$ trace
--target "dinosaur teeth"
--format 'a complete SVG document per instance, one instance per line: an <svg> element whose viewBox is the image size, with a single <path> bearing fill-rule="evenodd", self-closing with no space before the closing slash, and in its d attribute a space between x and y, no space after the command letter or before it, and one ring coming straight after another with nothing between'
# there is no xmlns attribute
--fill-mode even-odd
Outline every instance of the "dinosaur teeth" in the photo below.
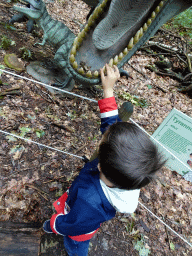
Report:
<svg viewBox="0 0 192 256"><path fill-rule="evenodd" d="M103 12L104 11L102 7L101 8L101 4L98 8L98 13L100 16Z"/></svg>
<svg viewBox="0 0 192 256"><path fill-rule="evenodd" d="M111 67L113 66L113 58L111 58L108 65Z"/></svg>
<svg viewBox="0 0 192 256"><path fill-rule="evenodd" d="M85 73L83 68L82 67L78 69L78 71L80 74L84 74Z"/></svg>
<svg viewBox="0 0 192 256"><path fill-rule="evenodd" d="M117 64L119 60L118 56L116 55L113 61L113 64L116 65L117 65Z"/></svg>
<svg viewBox="0 0 192 256"><path fill-rule="evenodd" d="M123 53L125 56L128 52L127 46L123 51Z"/></svg>
<svg viewBox="0 0 192 256"><path fill-rule="evenodd" d="M87 23L84 29L86 33L87 32L91 29L90 28L88 24Z"/></svg>
<svg viewBox="0 0 192 256"><path fill-rule="evenodd" d="M78 68L78 65L76 61L74 61L73 64L73 68L76 69Z"/></svg>
<svg viewBox="0 0 192 256"><path fill-rule="evenodd" d="M160 6L157 6L155 10L155 12L156 14L160 12Z"/></svg>
<svg viewBox="0 0 192 256"><path fill-rule="evenodd" d="M134 44L138 42L139 40L140 35L140 31L139 29L134 37Z"/></svg>
<svg viewBox="0 0 192 256"><path fill-rule="evenodd" d="M94 20L98 18L99 14L98 12L98 8L96 8L93 14L94 15L92 15Z"/></svg>
<svg viewBox="0 0 192 256"><path fill-rule="evenodd" d="M152 22L151 18L150 17L147 21L147 25L149 26Z"/></svg>
<svg viewBox="0 0 192 256"><path fill-rule="evenodd" d="M75 57L76 54L77 49L76 51L76 45L74 45L71 50L71 55L72 53Z"/></svg>
<svg viewBox="0 0 192 256"><path fill-rule="evenodd" d="M92 76L92 74L90 70L86 73L87 78L88 77L91 78Z"/></svg>
<svg viewBox="0 0 192 256"><path fill-rule="evenodd" d="M130 41L129 42L129 43L127 47L128 49L132 49L133 47L133 43L134 41L133 36Z"/></svg>
<svg viewBox="0 0 192 256"><path fill-rule="evenodd" d="M103 12L103 8L100 6L99 6L94 10L93 17L95 19L97 19L99 15Z"/></svg>
<svg viewBox="0 0 192 256"><path fill-rule="evenodd" d="M83 38L80 32L78 35L78 43L81 44L83 40Z"/></svg>
<svg viewBox="0 0 192 256"><path fill-rule="evenodd" d="M147 24L145 23L143 27L143 31L145 32L148 28Z"/></svg>
<svg viewBox="0 0 192 256"><path fill-rule="evenodd" d="M106 5L108 1L109 0L105 0L100 4L105 6L106 6Z"/></svg>
<svg viewBox="0 0 192 256"><path fill-rule="evenodd" d="M93 72L91 72L91 70L86 71L83 67L78 68L78 64L75 58L77 50L80 46L83 40L87 35L91 27L95 25L96 20L105 10L105 8L108 2L110 2L109 0L105 0L98 6L97 6L92 14L89 18L87 23L84 28L78 35L74 40L72 50L71 48L70 62L74 69L76 69L79 74L84 75L89 78L96 78L100 76L100 74L99 70L97 70ZM111 68L113 65L117 65L128 53L140 39L147 30L148 28L161 10L161 9L165 4L168 0L161 0L159 4L151 14L150 18L148 18L147 22L138 30L134 37L131 38L128 44L124 49L124 50L117 55L113 58L112 57L108 63L108 64ZM106 68L104 65L103 70L106 75Z"/></svg>
<svg viewBox="0 0 192 256"><path fill-rule="evenodd" d="M74 40L73 45L77 45L78 41L78 37L77 36Z"/></svg>
<svg viewBox="0 0 192 256"><path fill-rule="evenodd" d="M159 5L161 7L163 7L164 3L164 1L161 1Z"/></svg>
<svg viewBox="0 0 192 256"><path fill-rule="evenodd" d="M73 54L71 54L70 57L70 61L72 64L75 60L75 58Z"/></svg>
<svg viewBox="0 0 192 256"><path fill-rule="evenodd" d="M119 60L122 60L124 56L122 52L119 54Z"/></svg>
<svg viewBox="0 0 192 256"><path fill-rule="evenodd" d="M80 34L82 38L86 37L86 33L84 29L80 32L82 33Z"/></svg>
<svg viewBox="0 0 192 256"><path fill-rule="evenodd" d="M151 19L154 19L156 16L156 14L154 10L151 15Z"/></svg>
<svg viewBox="0 0 192 256"><path fill-rule="evenodd" d="M105 1L103 2L102 2L100 6L102 7L100 8L104 8L106 5Z"/></svg>
<svg viewBox="0 0 192 256"><path fill-rule="evenodd" d="M139 39L140 38L143 36L143 28L141 26L140 31Z"/></svg>
<svg viewBox="0 0 192 256"><path fill-rule="evenodd" d="M93 15L91 15L88 20L88 26L90 27L94 25L94 20Z"/></svg>
<svg viewBox="0 0 192 256"><path fill-rule="evenodd" d="M96 71L93 73L94 77L98 77L99 76L99 72L97 71Z"/></svg>

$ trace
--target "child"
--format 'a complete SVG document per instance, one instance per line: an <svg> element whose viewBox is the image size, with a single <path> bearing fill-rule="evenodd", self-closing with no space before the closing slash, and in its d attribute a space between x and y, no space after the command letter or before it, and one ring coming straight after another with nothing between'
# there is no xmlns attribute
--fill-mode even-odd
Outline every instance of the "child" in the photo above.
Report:
<svg viewBox="0 0 192 256"><path fill-rule="evenodd" d="M117 107L113 93L113 87L118 78L120 77L118 68L114 65L113 69L106 64L106 75L104 75L104 70L101 68L101 77L103 88L104 98L98 102L101 114L101 131L103 135L99 148L98 158L86 164L68 190L54 204L57 214L52 215L51 219L46 221L43 226L45 232L56 233L64 236L64 246L69 256L86 256L88 253L89 241L97 231L102 223L113 218L117 211L124 213L133 213L137 207L140 189L151 181L155 173L162 167L163 163L155 145L151 141L145 133L134 124L123 122L119 119Z"/></svg>

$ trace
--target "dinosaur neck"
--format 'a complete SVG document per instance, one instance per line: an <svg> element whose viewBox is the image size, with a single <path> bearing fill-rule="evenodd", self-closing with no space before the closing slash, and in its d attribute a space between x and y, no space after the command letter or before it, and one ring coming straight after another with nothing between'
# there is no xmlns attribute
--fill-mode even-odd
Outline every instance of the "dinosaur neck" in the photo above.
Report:
<svg viewBox="0 0 192 256"><path fill-rule="evenodd" d="M56 50L68 40L71 35L74 39L74 34L72 33L70 29L61 22L53 19L52 18L48 13L46 9L46 7L43 12L43 14L39 20L38 23L44 31L44 37Z"/></svg>

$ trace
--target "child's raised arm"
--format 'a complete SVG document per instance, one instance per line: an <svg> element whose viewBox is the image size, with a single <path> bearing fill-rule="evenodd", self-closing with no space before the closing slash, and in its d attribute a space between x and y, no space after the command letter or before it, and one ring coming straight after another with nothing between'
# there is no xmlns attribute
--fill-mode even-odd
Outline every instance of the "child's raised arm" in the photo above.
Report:
<svg viewBox="0 0 192 256"><path fill-rule="evenodd" d="M101 69L101 79L103 88L104 98L114 97L113 96L113 88L116 81L120 78L120 74L117 66L110 67L108 64L105 65L106 69L106 76L104 73L104 68Z"/></svg>

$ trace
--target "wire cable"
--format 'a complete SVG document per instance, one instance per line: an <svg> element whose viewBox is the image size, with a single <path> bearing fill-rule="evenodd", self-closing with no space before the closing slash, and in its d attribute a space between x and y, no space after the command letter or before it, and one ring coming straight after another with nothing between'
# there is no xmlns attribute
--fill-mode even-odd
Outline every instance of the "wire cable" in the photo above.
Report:
<svg viewBox="0 0 192 256"><path fill-rule="evenodd" d="M28 77L21 76L5 70L0 69L0 71L7 73L22 79L30 81L34 83L36 83L52 89L57 90L64 93L75 96L76 97L77 97L87 100L97 103L97 101L93 99L83 96L67 91L56 87L51 86L41 82L31 79L27 78Z"/></svg>
<svg viewBox="0 0 192 256"><path fill-rule="evenodd" d="M191 247L192 247L192 244L190 243L175 231L169 226L164 222L157 216L152 212L144 205L139 201L139 204L144 208L152 215L157 219L164 225L169 229L176 235Z"/></svg>
<svg viewBox="0 0 192 256"><path fill-rule="evenodd" d="M13 134L9 133L5 131L0 130L0 132L10 136L16 137L16 138L24 140L31 143L37 144L39 146L45 147L50 149L53 150L60 152L64 154L65 154L75 157L79 158L83 160L84 158L80 156L70 153L54 148L40 143L34 141L20 136Z"/></svg>
<svg viewBox="0 0 192 256"><path fill-rule="evenodd" d="M83 157L78 156L74 154L69 153L55 148L48 146L45 145L22 137L14 134L12 134L8 132L0 130L0 132L5 134L8 135L15 137L19 139L22 139L28 142L36 144L40 146L42 146L50 149L53 150L69 155L75 157L79 158L83 160ZM175 234L191 247L192 247L192 244L191 244L185 239L181 236L169 226L164 222L157 216L152 212L144 205L139 201L139 204L144 208L151 214L156 218L163 224L168 228Z"/></svg>
<svg viewBox="0 0 192 256"><path fill-rule="evenodd" d="M22 139L28 142L36 144L40 146L48 148L71 156L79 158L83 160L83 157L78 156L74 154L73 154L48 146L45 145L22 137L14 134L9 133L5 131L0 130L0 132L17 138ZM0 69L0 71L6 72L7 73L18 77L24 79L29 80L29 81L43 85L53 89L61 91L75 96L78 97L95 102L97 102L98 101L89 98L72 93L69 92L58 88L53 87L48 85L31 79L23 77L7 71ZM192 244L190 243L175 231L168 225L164 222L157 216L144 205L139 201L139 204L144 208L152 215L157 219L164 225L169 229L176 235L191 247L192 247ZM171 152L158 141L153 137L149 134L140 126L134 121L130 118L130 121L133 123L144 132L161 146L168 152L173 156L188 169L191 171L191 169L186 165L178 158Z"/></svg>

